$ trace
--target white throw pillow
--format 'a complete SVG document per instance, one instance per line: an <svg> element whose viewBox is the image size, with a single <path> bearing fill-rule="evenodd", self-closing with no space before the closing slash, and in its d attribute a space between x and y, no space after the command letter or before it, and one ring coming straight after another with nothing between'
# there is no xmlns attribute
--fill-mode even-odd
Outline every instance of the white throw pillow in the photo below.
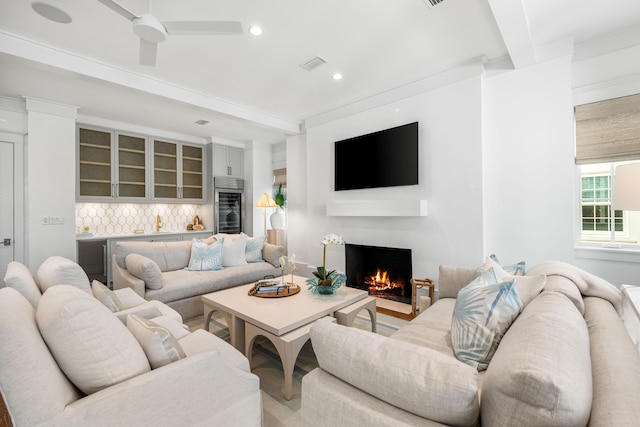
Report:
<svg viewBox="0 0 640 427"><path fill-rule="evenodd" d="M38 284L42 294L49 288L53 286L63 284L73 286L85 292L89 295L92 295L89 278L82 268L78 264L71 260L60 256L51 256L44 261L40 266L37 272Z"/></svg>
<svg viewBox="0 0 640 427"><path fill-rule="evenodd" d="M247 264L245 252L247 241L247 235L240 235L239 237L234 239L225 237L223 245L223 267L229 267L243 265Z"/></svg>
<svg viewBox="0 0 640 427"><path fill-rule="evenodd" d="M61 285L52 287L44 293L37 308L36 319L42 336L61 369L74 385L86 394L90 394L149 371L150 367L144 352L134 337L120 321L105 306L89 295L72 286Z"/></svg>
<svg viewBox="0 0 640 427"><path fill-rule="evenodd" d="M13 288L20 292L31 304L35 308L37 307L41 296L41 292L30 270L23 264L17 261L11 261L7 266L7 270L4 279L6 286Z"/></svg>
<svg viewBox="0 0 640 427"><path fill-rule="evenodd" d="M97 280L93 280L91 286L92 292L94 297L113 312L117 312L123 309L123 306L118 296L106 286Z"/></svg>
<svg viewBox="0 0 640 427"><path fill-rule="evenodd" d="M193 271L221 270L223 267L223 244L225 239L221 239L209 244L196 238L192 239L191 255L187 269Z"/></svg>
<svg viewBox="0 0 640 427"><path fill-rule="evenodd" d="M136 339L144 351L153 370L186 357L185 353L176 339L167 329L150 320L142 318L134 314L130 314L127 319L127 327Z"/></svg>
<svg viewBox="0 0 640 427"><path fill-rule="evenodd" d="M140 254L131 253L127 255L125 259L126 269L133 275L144 281L146 288L154 290L161 289L165 283L160 268L156 262Z"/></svg>

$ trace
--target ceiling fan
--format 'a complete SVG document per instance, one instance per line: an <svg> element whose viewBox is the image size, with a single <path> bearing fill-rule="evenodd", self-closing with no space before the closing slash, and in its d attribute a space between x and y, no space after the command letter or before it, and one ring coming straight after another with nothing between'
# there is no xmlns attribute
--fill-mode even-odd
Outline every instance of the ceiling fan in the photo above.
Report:
<svg viewBox="0 0 640 427"><path fill-rule="evenodd" d="M140 65L156 66L157 47L158 43L164 41L167 35L243 35L242 23L235 21L159 21L155 16L151 14L151 0L148 1L148 12L139 16L130 11L123 6L112 0L98 0L98 1L129 20L133 22L133 29L140 39Z"/></svg>

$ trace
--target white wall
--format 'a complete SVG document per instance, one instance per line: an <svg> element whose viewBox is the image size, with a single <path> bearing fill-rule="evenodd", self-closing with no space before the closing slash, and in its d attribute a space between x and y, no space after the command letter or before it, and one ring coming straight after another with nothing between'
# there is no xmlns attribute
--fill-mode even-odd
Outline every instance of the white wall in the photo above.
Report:
<svg viewBox="0 0 640 427"><path fill-rule="evenodd" d="M541 64L487 78L484 85L484 123L485 147L484 151L485 253L496 253L503 263L510 263L525 260L529 265L550 259L574 262L573 244L574 212L576 205L572 98L571 87L571 62L569 56Z"/></svg>
<svg viewBox="0 0 640 427"><path fill-rule="evenodd" d="M39 265L48 257L54 255L64 256L72 260L76 260L75 229L75 185L76 157L75 153L76 115L76 108L33 99L27 99L28 123L28 141L26 145L26 214L28 219L26 230L27 252L26 261L34 273ZM43 225L41 219L45 217L61 217L65 223L60 225Z"/></svg>
<svg viewBox="0 0 640 427"><path fill-rule="evenodd" d="M245 179L245 205L247 210L245 220L246 233L253 236L261 236L265 234L264 231L265 225L264 221L265 209L261 208L255 208L254 206L260 196L264 193L272 194L273 171L272 166L272 156L271 145L264 143L260 143L253 141L245 152L245 164L246 168ZM273 213L273 209L266 209L266 227L270 230L269 216Z"/></svg>
<svg viewBox="0 0 640 427"><path fill-rule="evenodd" d="M438 264L475 265L482 261L483 239L482 177L481 80L479 76L324 123L307 129L306 140L290 138L287 145L288 186L289 194L289 253L296 253L298 259L315 266L322 263L322 248L320 244L323 235L330 233L340 234L349 243L411 248L413 257L413 272L415 277L437 277ZM333 192L333 145L335 141L407 123L419 120L419 185L381 189L354 190L339 192ZM373 200L385 201L396 199L428 199L428 217L327 217L325 211L327 202L334 200ZM329 246L327 250L328 268L344 270L344 247Z"/></svg>

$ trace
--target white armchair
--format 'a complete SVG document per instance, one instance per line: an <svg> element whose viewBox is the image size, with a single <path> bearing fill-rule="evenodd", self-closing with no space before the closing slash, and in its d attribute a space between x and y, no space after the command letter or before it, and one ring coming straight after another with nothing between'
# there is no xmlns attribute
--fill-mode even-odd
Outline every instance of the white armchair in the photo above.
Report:
<svg viewBox="0 0 640 427"><path fill-rule="evenodd" d="M258 377L250 373L247 359L227 343L203 330L190 333L165 316L159 323L169 327L160 329L175 333L184 357L152 370L146 357L146 347L101 304L71 286L57 286L44 293L36 310L23 295L11 288L0 289L0 373L0 390L14 426L102 426L125 425L148 426L203 426L207 425L242 426L260 426L262 422L262 403Z"/></svg>

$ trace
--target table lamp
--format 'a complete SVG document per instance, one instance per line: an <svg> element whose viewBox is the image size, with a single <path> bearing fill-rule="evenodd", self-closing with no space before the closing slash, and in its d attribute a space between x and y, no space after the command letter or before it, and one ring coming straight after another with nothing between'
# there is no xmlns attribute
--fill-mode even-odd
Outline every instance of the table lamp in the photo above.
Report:
<svg viewBox="0 0 640 427"><path fill-rule="evenodd" d="M273 199L267 193L263 193L259 199L256 203L254 207L259 208L264 208L264 234L266 237L266 209L269 208L274 208L277 206Z"/></svg>

